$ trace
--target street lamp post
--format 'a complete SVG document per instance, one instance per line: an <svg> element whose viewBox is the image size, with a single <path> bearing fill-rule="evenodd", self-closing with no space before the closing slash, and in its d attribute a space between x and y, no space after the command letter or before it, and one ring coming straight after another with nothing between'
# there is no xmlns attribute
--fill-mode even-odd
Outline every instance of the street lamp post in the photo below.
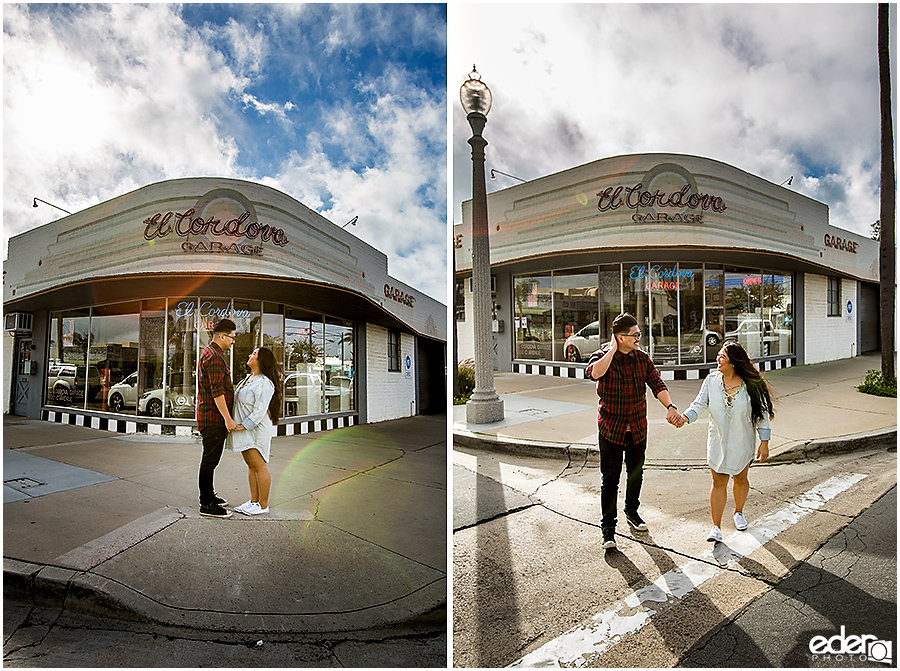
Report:
<svg viewBox="0 0 900 671"><path fill-rule="evenodd" d="M472 251L475 369L475 388L472 396L466 405L466 421L470 424L486 424L504 420L503 402L496 393L493 383L492 338L492 301L490 287L490 256L485 177L485 156L484 149L488 143L482 136L492 101L491 93L473 66L473 70L460 90L460 100L473 134L468 143L472 148L473 176Z"/></svg>

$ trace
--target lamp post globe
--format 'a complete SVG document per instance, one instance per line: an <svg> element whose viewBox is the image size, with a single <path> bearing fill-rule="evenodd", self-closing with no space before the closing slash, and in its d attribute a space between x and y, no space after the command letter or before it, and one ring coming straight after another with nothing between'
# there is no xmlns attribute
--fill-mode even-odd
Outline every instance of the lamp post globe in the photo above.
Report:
<svg viewBox="0 0 900 671"><path fill-rule="evenodd" d="M483 83L473 64L473 70L460 90L460 100L473 134L468 143L472 148L473 175L472 212L472 266L475 367L475 388L471 398L466 405L466 420L468 424L487 424L504 420L503 402L496 393L493 383L492 302L490 282L490 256L485 175L485 149L487 142L482 135L492 103L491 90Z"/></svg>
<svg viewBox="0 0 900 671"><path fill-rule="evenodd" d="M485 116L489 113L492 103L492 96L489 88L481 81L481 77L473 65L473 69L465 83L461 86L460 93L460 100L463 108L467 115L474 112L480 113Z"/></svg>

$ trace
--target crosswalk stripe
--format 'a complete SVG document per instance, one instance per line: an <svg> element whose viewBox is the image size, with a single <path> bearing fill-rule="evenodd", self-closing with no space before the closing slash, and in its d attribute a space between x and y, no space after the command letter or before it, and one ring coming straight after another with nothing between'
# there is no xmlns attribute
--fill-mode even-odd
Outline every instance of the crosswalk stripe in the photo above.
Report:
<svg viewBox="0 0 900 671"><path fill-rule="evenodd" d="M618 642L622 636L637 631L647 624L656 613L671 606L704 582L726 570L713 564L715 547L700 554L700 559L692 561L663 575L652 584L639 589L607 610L595 615L515 662L510 667L539 667L586 666L592 656L602 654ZM723 542L731 551L730 561L737 561L756 550L807 515L822 507L827 502L867 477L862 474L847 473L837 475L805 492L788 505L753 522L747 531L734 533Z"/></svg>

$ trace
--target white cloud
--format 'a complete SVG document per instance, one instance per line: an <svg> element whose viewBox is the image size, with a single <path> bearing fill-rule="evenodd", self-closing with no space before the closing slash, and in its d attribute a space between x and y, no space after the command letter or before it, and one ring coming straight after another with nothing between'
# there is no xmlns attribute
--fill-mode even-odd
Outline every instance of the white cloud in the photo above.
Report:
<svg viewBox="0 0 900 671"><path fill-rule="evenodd" d="M258 112L261 116L272 115L281 122L286 123L290 122L286 113L296 108L290 100L282 105L277 103L264 103L251 94L245 92L242 96L242 100L244 104L251 107Z"/></svg>
<svg viewBox="0 0 900 671"><path fill-rule="evenodd" d="M446 224L441 216L446 198L446 163L443 144L432 146L435 138L442 138L446 124L445 100L431 98L426 92L411 90L402 72L392 71L385 76L364 85L371 102L363 109L341 107L328 115L332 120L325 130L329 142L338 143L352 162L363 160L368 167L362 169L336 163L315 147L303 156L293 152L271 183L340 225L359 215L358 225L348 230L388 255L391 275L442 301L446 300Z"/></svg>
<svg viewBox="0 0 900 671"><path fill-rule="evenodd" d="M220 126L229 113L220 102L242 88L244 81L222 64L220 56L189 35L180 18L167 5L135 6L118 4L104 7L90 6L55 22L40 14L30 14L21 6L4 6L4 254L8 237L56 218L59 213L47 207L31 208L33 195L75 211L159 179L198 174L235 174L237 151L233 138L220 134Z"/></svg>

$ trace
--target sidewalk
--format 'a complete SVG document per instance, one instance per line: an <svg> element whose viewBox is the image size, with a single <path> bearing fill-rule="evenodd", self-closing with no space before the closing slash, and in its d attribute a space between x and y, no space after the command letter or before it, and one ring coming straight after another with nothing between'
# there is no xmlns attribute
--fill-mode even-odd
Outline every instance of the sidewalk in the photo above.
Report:
<svg viewBox="0 0 900 671"><path fill-rule="evenodd" d="M765 373L775 390L777 398L770 445L770 462L814 458L823 453L832 453L865 448L897 446L897 399L862 394L856 389L869 369L880 369L880 354L876 353L838 361L788 368ZM574 461L598 461L597 400L594 382L545 376L495 372L494 385L504 403L505 419L495 424L471 426L465 422L465 406L455 406L453 414L454 443L465 446L502 450L535 456L557 457ZM708 415L677 430L666 422L664 409L648 391L648 432L647 467L705 467ZM700 388L702 380L666 381L674 403L683 411L690 405Z"/></svg>
<svg viewBox="0 0 900 671"><path fill-rule="evenodd" d="M4 416L4 598L32 599L73 610L180 627L239 633L321 633L393 628L431 632L446 629L447 567L447 471L446 416L421 416L303 436L280 437L272 440L270 515L259 517L234 516L226 521L199 517L197 475L202 448L197 438L113 434L85 428ZM229 500L228 509L249 499L246 468L239 454L225 452L215 475L217 494Z"/></svg>

